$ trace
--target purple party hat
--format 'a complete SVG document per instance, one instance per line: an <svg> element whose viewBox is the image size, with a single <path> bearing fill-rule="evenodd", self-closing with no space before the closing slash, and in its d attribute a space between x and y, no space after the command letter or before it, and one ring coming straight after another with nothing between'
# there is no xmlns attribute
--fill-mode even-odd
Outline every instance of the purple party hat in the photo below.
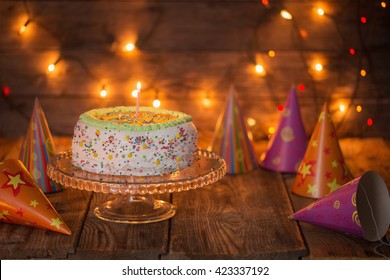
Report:
<svg viewBox="0 0 390 280"><path fill-rule="evenodd" d="M267 150L263 153L261 158L263 167L270 170L281 172L297 172L300 163L304 156L307 146L307 138L303 124L298 103L296 89L292 87L282 113L280 117L279 124L275 132L272 136L268 144Z"/></svg>

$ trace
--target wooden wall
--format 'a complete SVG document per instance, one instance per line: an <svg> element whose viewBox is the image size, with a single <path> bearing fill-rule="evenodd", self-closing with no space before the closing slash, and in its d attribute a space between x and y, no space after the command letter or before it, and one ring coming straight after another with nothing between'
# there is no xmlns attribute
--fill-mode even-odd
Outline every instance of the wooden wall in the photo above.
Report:
<svg viewBox="0 0 390 280"><path fill-rule="evenodd" d="M10 95L0 97L0 136L16 137L25 133L35 97L39 97L53 135L70 135L80 113L92 108L119 105L133 105L135 100L129 97L139 79L143 85L141 104L150 106L157 91L163 108L178 110L191 114L199 130L212 131L219 113L222 109L230 85L235 84L240 105L245 116L256 120L256 125L251 128L257 139L268 137L268 127L277 125L278 115L277 106L284 103L291 85L304 84L305 89L299 92L299 99L307 133L311 134L322 104L328 99L339 137L355 136L364 137L375 136L390 137L389 83L390 43L390 7L380 8L380 1L369 0L309 1L302 0L270 1L269 7L263 5L261 0L224 1L200 0L172 1L152 0L94 0L8 1L0 0L0 86L10 88ZM121 49L129 40L136 43L137 49L129 54ZM261 63L267 71L265 76L257 74L254 69L255 63ZM293 20L285 20L279 15L280 9L287 9L293 16ZM317 15L314 9L320 5L328 12L323 18ZM98 93L103 83L107 86L108 96L102 99ZM339 101L351 106L345 114L338 111ZM47 71L47 66L55 61L61 57L53 74ZM30 17L31 21L23 35L18 34L19 29ZM324 64L324 70L318 73L312 67L317 62ZM205 97L210 97L211 104L207 109L202 102ZM372 118L375 123L371 128L366 125L367 118ZM358 104L363 106L363 111L358 114L354 108ZM276 54L273 58L268 56L268 50L274 50ZM361 15L367 18L367 24L360 23ZM360 76L361 68L368 72L365 77ZM355 56L348 53L351 47L356 50Z"/></svg>

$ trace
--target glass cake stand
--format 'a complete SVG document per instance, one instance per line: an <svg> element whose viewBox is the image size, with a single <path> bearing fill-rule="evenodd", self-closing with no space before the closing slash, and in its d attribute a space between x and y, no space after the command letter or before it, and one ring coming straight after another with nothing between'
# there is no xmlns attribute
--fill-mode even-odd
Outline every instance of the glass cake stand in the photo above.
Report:
<svg viewBox="0 0 390 280"><path fill-rule="evenodd" d="M80 169L72 164L72 155L71 150L67 150L52 157L47 170L48 177L66 187L115 195L113 199L111 198L97 206L94 211L95 215L102 220L119 223L134 224L151 223L165 220L174 216L176 211L175 206L166 201L153 199L153 194L158 194L178 192L204 187L221 179L226 174L226 165L224 160L215 154L206 150L198 150L197 157L193 164L183 169L168 174L157 176L139 176L107 175L88 172Z"/></svg>

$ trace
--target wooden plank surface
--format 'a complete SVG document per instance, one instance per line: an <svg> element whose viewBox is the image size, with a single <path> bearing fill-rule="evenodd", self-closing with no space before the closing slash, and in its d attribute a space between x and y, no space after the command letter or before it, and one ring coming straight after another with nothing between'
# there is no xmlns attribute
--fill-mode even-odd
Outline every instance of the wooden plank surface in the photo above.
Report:
<svg viewBox="0 0 390 280"><path fill-rule="evenodd" d="M49 199L73 232L72 236L22 226L0 223L0 259L48 258L53 259L156 259L160 258L169 259L281 259L296 259L301 257L307 259L374 259L382 258L373 251L379 242L370 242L309 224L286 220L293 211L286 190L290 190L294 176L283 176L287 189L283 185L279 174L259 169L245 175L227 176L214 185L193 191L173 194L172 203L177 206L177 215L169 221L146 225L121 225L101 221L94 216L93 211L97 204L107 199L105 195L70 189L57 193L47 195ZM390 142L375 138L368 139L341 139L340 143L347 164L355 176L361 175L364 171L374 170L381 174L388 186L390 182ZM16 158L22 141L0 139L0 158ZM313 200L290 194L294 209L298 210L310 204ZM64 150L70 146L70 137L55 138L57 151ZM211 135L207 132L201 131L200 147L207 147ZM261 152L265 146L265 141L256 143L256 151ZM385 254L390 255L389 248L381 247ZM169 195L162 198L169 201ZM386 236L390 238L390 230Z"/></svg>
<svg viewBox="0 0 390 280"><path fill-rule="evenodd" d="M292 212L291 203L282 181L280 174L258 169L247 174L235 176L227 176L219 182L199 190L173 194L173 202L178 208L176 216L172 218L170 247L169 252L164 258L169 259L297 259L308 254L297 224L289 222L287 218Z"/></svg>
<svg viewBox="0 0 390 280"><path fill-rule="evenodd" d="M91 199L91 193L72 189L68 189L57 193L47 194L47 197L64 221L72 231L72 235L68 236L63 234L24 226L0 223L0 259L17 259L36 258L61 259L68 258L68 254L74 254L76 249L86 213ZM11 144L1 143L8 148L4 158L18 158L22 141L21 137L18 141L10 140ZM55 143L57 151L68 149L71 140L68 136L67 138L55 138Z"/></svg>
<svg viewBox="0 0 390 280"><path fill-rule="evenodd" d="M357 259L382 258L375 253L374 249L380 242L371 242L323 228L302 222L299 222L306 242L310 250L310 253L307 259ZM346 163L355 177L362 175L365 171L372 170L376 171L384 178L389 190L390 182L390 151L389 147L384 140L375 138L369 139L341 139L340 144ZM315 200L307 198L305 198L291 194L291 198L295 211L305 207ZM289 175L285 175L284 179L288 190L291 191L295 176ZM388 246L381 246L378 251L390 256L390 250ZM386 236L390 238L390 230Z"/></svg>
<svg viewBox="0 0 390 280"><path fill-rule="evenodd" d="M77 249L77 253L72 256L68 256L72 259L159 259L160 255L166 254L168 242L168 234L169 220L156 223L135 225L127 224L120 224L104 221L97 218L94 214L94 209L101 203L115 196L99 193L94 193L87 217L85 221L83 229ZM165 195L160 198L169 201L169 195Z"/></svg>
<svg viewBox="0 0 390 280"><path fill-rule="evenodd" d="M256 0L240 1L211 1L207 0L189 1L130 1L118 0L109 2L105 1L29 1L29 8L33 21L22 39L18 34L18 29L27 19L27 14L22 2L9 0L1 2L0 13L3 23L0 28L3 48L16 49L21 46L39 49L55 49L62 43L63 49L76 48L87 48L100 51L109 49L113 40L123 43L128 38L138 41L139 47L146 50L239 50L244 51L257 46L261 52L273 49L297 48L298 34L294 33L292 22L280 18L278 7L271 4L272 9L267 8ZM302 49L337 50L342 46L342 38L348 35L351 46L359 45L358 33L349 31L355 29L356 14L349 12L357 8L357 3L345 0L327 4L325 9L330 16L320 17L313 12L317 4L310 1L298 0L283 4L293 15L298 25L311 36L302 42ZM383 25L386 21L386 12L379 10L369 19L376 24L375 35L368 42L371 46L387 40L380 34L387 34ZM257 31L257 41L253 43L254 31ZM335 40L325 40L331 36Z"/></svg>

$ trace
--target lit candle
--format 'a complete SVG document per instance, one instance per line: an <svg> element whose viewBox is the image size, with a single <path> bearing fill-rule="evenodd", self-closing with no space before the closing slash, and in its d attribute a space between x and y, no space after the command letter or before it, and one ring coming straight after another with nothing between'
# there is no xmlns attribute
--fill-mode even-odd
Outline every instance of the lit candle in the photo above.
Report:
<svg viewBox="0 0 390 280"><path fill-rule="evenodd" d="M141 82L138 82L137 85L136 89L137 93L136 109L136 117L138 120L139 110L139 102L140 96L141 86Z"/></svg>

